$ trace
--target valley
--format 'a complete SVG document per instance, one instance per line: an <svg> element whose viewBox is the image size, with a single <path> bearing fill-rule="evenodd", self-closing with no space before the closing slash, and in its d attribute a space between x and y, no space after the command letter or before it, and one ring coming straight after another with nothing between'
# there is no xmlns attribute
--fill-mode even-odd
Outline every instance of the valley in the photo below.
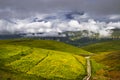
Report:
<svg viewBox="0 0 120 80"><path fill-rule="evenodd" d="M83 46L79 48L62 42L50 40L47 40L25 39L21 40L1 40L0 43L0 78L3 80L92 80L107 80L111 79L114 80L118 80L120 79L119 70L120 72L119 57L120 59L119 55L120 51L119 50L120 41L118 40L116 40L101 42L95 44L91 44L87 46Z"/></svg>

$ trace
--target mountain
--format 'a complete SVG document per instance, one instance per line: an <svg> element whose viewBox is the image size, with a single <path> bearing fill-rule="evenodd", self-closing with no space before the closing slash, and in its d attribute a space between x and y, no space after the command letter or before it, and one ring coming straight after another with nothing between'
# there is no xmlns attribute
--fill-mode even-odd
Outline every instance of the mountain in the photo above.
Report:
<svg viewBox="0 0 120 80"><path fill-rule="evenodd" d="M14 34L4 35L0 35L0 39L21 39L19 38L23 39L25 38L43 40L54 40L64 42L78 47L87 45L99 42L110 41L115 40L119 40L120 38L120 32L119 34L120 30L118 29L111 29L111 32L113 32L110 37L99 37L99 34L92 32L92 34L93 35L89 36L89 32L87 30L79 31L68 31L61 33L26 33Z"/></svg>
<svg viewBox="0 0 120 80"><path fill-rule="evenodd" d="M111 29L112 33L111 37L112 36L114 38L120 38L120 29L116 28L115 29Z"/></svg>
<svg viewBox="0 0 120 80"><path fill-rule="evenodd" d="M23 36L19 34L3 34L5 35L0 35L0 38L1 40L6 39L11 39L22 38Z"/></svg>

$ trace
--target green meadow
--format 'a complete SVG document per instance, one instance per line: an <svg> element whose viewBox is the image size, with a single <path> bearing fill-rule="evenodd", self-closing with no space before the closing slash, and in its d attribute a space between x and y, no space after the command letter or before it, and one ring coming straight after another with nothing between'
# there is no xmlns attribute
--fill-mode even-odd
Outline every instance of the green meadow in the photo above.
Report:
<svg viewBox="0 0 120 80"><path fill-rule="evenodd" d="M91 53L84 50L61 42L46 40L1 40L0 43L0 79L3 80L81 80L87 75L86 70L86 59L82 56L90 55Z"/></svg>
<svg viewBox="0 0 120 80"><path fill-rule="evenodd" d="M91 63L92 75L91 79L94 80L111 80L109 79L115 80L119 80L120 78L120 60L119 62L120 56L120 49L119 44L120 46L120 40L116 40L101 42L84 46L80 48L72 46L73 45L66 44L62 42L50 40L42 40L28 39L24 39L22 40L0 40L0 80L83 80L83 79L87 74L87 65L85 56L91 56L90 61Z"/></svg>
<svg viewBox="0 0 120 80"><path fill-rule="evenodd" d="M100 43L93 44L86 46L84 46L81 48L87 51L94 53L98 53L105 52L116 51L120 50L120 40L113 40L111 41L99 42Z"/></svg>

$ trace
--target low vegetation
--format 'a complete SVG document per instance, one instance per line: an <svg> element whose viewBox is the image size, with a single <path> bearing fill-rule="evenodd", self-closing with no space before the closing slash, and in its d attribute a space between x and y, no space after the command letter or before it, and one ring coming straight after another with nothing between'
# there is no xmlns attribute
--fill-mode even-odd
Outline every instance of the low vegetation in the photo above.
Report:
<svg viewBox="0 0 120 80"><path fill-rule="evenodd" d="M101 66L102 69L96 70L95 70L96 72L93 78L96 80L96 79L107 80L111 80L109 79L114 80L119 80L120 78L120 73L119 75L120 69L120 59L119 61L120 57L120 40L115 40L113 41L103 42L95 44L89 45L82 48L91 52L95 53L93 57L92 55L92 59L96 61L98 63L104 66L104 67ZM93 65L96 69L95 64L95 63ZM101 77L100 74L103 74ZM104 79L101 79L102 78Z"/></svg>
<svg viewBox="0 0 120 80"><path fill-rule="evenodd" d="M82 49L83 49L96 54L96 53L105 52L115 51L120 50L120 40L111 40L113 41L102 42L94 44L93 44L86 46L82 47Z"/></svg>
<svg viewBox="0 0 120 80"><path fill-rule="evenodd" d="M83 50L72 46L67 45L63 43L51 41L30 41L29 42L25 40L26 41L19 41L7 40L5 41L1 41L0 50L0 79L3 80L44 80L48 79L51 80L81 80L85 77L86 73L86 59L80 55L85 53L86 54L90 52L88 52ZM73 54L72 50L72 47L74 52ZM63 47L64 49L60 49ZM70 54L69 52L68 50L70 50ZM51 44L54 43L53 45ZM51 51L50 49L51 47ZM65 49L65 51L63 50Z"/></svg>
<svg viewBox="0 0 120 80"><path fill-rule="evenodd" d="M8 40L4 41L6 40L1 40L0 43L3 44L7 44L19 46L19 45L24 46L33 47L31 48L35 47L33 48L39 48L52 50L66 52L79 55L87 55L92 53L89 52L84 50L73 46L68 44L66 44L62 42L51 40L34 40L32 39L28 40L24 39L26 40L22 39L24 40Z"/></svg>

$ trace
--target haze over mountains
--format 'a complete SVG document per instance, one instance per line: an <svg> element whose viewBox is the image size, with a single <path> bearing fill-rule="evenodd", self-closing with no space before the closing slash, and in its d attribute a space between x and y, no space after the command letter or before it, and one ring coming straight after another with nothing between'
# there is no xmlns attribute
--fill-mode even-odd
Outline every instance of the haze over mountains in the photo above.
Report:
<svg viewBox="0 0 120 80"><path fill-rule="evenodd" d="M13 35L11 36L17 35L27 37L44 37L49 36L54 37L52 36L61 37L66 37L67 35L71 36L75 36L79 34L80 37L112 37L114 33L115 37L116 36L115 34L117 31L117 36L119 39L120 26L119 27L120 23L119 20L110 19L106 17L106 19L96 19L92 17L90 17L90 15L82 11L78 12L79 11L68 11L64 12L60 12L52 14L45 14L41 16L42 15L37 15L33 17L22 19L0 19L0 35Z"/></svg>

